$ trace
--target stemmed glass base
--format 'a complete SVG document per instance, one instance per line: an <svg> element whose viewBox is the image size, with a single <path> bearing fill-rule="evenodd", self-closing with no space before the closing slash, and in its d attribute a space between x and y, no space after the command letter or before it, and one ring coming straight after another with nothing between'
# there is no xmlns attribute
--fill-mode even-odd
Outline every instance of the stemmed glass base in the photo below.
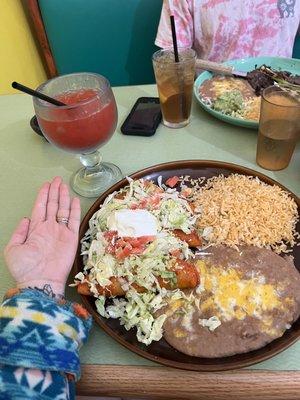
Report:
<svg viewBox="0 0 300 400"><path fill-rule="evenodd" d="M101 157L98 151L88 154L84 154L79 157L84 167L80 169L71 176L71 186L75 192L84 197L96 197L104 192L123 177L121 170L115 165L111 163L101 161Z"/></svg>

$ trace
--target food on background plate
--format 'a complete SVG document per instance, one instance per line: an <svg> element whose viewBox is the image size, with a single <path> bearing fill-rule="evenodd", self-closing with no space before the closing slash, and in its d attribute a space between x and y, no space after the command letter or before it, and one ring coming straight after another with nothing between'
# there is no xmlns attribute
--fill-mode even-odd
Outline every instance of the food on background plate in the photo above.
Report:
<svg viewBox="0 0 300 400"><path fill-rule="evenodd" d="M295 95L299 95L300 89L300 75L293 75L290 71L278 70L274 69L264 64L254 70L247 73L247 80L257 95L261 95L264 89L273 85L277 85L284 89L295 92Z"/></svg>
<svg viewBox="0 0 300 400"><path fill-rule="evenodd" d="M173 330L174 318L179 323L183 323L188 332L192 317L199 320L195 334L202 341L216 336L221 337L218 332L225 332L229 322L220 311L217 294L210 289L222 281L227 289L235 287L250 292L258 281L263 285L255 298L259 303L259 307L266 309L268 300L272 302L278 313L280 321L285 321L283 314L287 317L286 324L268 337L262 332L263 340L256 339L257 348L281 335L298 313L298 294L291 285L291 302L286 306L294 305L294 315L290 308L276 307L280 300L277 286L270 289L268 277L273 265L281 264L286 284L282 290L286 290L292 275L299 276L290 259L286 261L271 251L259 247L272 249L278 252L288 252L288 246L296 245L297 238L295 226L298 219L296 202L278 186L267 185L256 178L233 174L228 177L220 176L205 180L205 178L191 179L187 176L168 178L164 184L160 176L158 184L143 179L135 180L128 178L129 184L119 191L109 195L89 222L89 228L81 242L84 265L84 270L76 275L76 285L79 293L94 296L97 310L103 318L117 318L126 329L136 328L137 339L147 345L164 337L176 348L190 355L190 350L184 350L180 343L187 343L186 332ZM238 323L245 326L254 315L242 315L240 310L251 309L251 298L245 295L240 305L237 290L231 293L230 303L240 306ZM251 254L258 260L261 254L264 258L262 265L251 264L243 254ZM217 252L224 253L223 263L218 261ZM226 263L227 252L236 263ZM200 309L205 303L209 306L204 310ZM232 352L242 352L238 346ZM289 274L284 274L288 269L295 270ZM262 327L256 324L255 333ZM227 246L218 251L220 244ZM271 306L267 311L275 312ZM257 219L251 223L252 216Z"/></svg>
<svg viewBox="0 0 300 400"><path fill-rule="evenodd" d="M213 104L212 108L216 111L235 117L247 119L257 121L259 120L260 112L261 99L257 97L252 97L244 99L242 95L239 91L232 91L226 92L218 97Z"/></svg>
<svg viewBox="0 0 300 400"><path fill-rule="evenodd" d="M217 76L203 82L199 89L199 93L202 101L213 109L222 113L233 117L257 121L259 120L260 106L261 98L256 96L253 90L247 81L240 78L227 77L223 76Z"/></svg>
<svg viewBox="0 0 300 400"><path fill-rule="evenodd" d="M203 102L208 106L217 111L229 116L246 120L259 121L260 114L261 96L263 89L275 84L286 90L292 91L296 97L300 97L300 76L294 76L290 73L286 71L277 71L267 66L263 65L248 73L246 79L224 76L215 76L203 82L199 89L199 94Z"/></svg>
<svg viewBox="0 0 300 400"><path fill-rule="evenodd" d="M181 299L172 302L164 309L159 311L168 315L164 325L164 337L171 346L184 353L192 356L213 358L222 357L248 352L262 347L283 334L300 315L300 274L296 269L290 257L284 258L267 249L262 249L252 246L241 247L237 250L223 246L217 246L208 248L205 254L197 256L201 279L201 285L190 293L185 300Z"/></svg>

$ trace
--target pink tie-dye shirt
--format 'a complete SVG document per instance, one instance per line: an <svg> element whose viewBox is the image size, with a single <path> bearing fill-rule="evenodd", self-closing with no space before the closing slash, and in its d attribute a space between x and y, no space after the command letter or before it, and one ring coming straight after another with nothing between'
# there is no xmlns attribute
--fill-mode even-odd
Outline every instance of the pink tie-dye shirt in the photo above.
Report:
<svg viewBox="0 0 300 400"><path fill-rule="evenodd" d="M291 57L294 42L300 20L300 0L168 0L164 0L162 12L155 44L160 47L164 48L172 46L171 32L169 18L170 14L174 15L179 47L193 47L199 58L215 61L222 61L247 57L265 55Z"/></svg>

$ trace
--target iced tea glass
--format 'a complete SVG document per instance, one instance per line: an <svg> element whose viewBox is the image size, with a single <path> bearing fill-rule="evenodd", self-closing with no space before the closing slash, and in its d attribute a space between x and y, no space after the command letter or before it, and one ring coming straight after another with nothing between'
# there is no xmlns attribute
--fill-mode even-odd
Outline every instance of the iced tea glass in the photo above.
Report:
<svg viewBox="0 0 300 400"><path fill-rule="evenodd" d="M164 125L173 128L180 128L185 126L190 122L190 117L195 70L195 66L196 54L194 50L190 49L179 49L179 62L175 62L174 51L171 49L160 50L154 53L152 58L154 71L159 95Z"/></svg>
<svg viewBox="0 0 300 400"><path fill-rule="evenodd" d="M65 106L56 106L34 97L34 106L39 125L44 135L50 143L63 150L80 155L80 160L84 167L75 172L71 178L71 185L75 192L85 197L96 197L122 178L122 174L119 168L112 163L102 162L99 148L109 141L115 130L117 122L117 109L115 99L108 80L103 76L92 73L75 73L56 77L39 86L37 90L66 104Z"/></svg>
<svg viewBox="0 0 300 400"><path fill-rule="evenodd" d="M296 144L300 134L300 98L288 91L284 90L277 86L272 86L264 90L262 96L259 130L257 146L256 162L263 168L269 170L282 170L288 166L292 157Z"/></svg>

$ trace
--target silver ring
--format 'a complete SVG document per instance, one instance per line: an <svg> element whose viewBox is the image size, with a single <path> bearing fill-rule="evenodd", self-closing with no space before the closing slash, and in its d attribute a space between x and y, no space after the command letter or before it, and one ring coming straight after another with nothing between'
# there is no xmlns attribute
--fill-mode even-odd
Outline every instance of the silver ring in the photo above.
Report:
<svg viewBox="0 0 300 400"><path fill-rule="evenodd" d="M56 219L58 223L61 223L67 225L69 221L69 218L63 217L57 217Z"/></svg>

